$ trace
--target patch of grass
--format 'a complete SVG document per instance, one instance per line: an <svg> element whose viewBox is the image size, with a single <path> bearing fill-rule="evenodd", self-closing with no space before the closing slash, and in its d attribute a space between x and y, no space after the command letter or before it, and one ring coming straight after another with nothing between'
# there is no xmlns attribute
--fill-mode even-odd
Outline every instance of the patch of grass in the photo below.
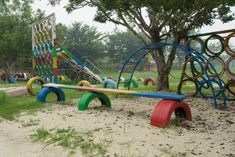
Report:
<svg viewBox="0 0 235 157"><path fill-rule="evenodd" d="M0 104L1 104L5 103L6 99L6 97L5 93L0 91Z"/></svg>
<svg viewBox="0 0 235 157"><path fill-rule="evenodd" d="M38 141L42 142L48 139L51 135L52 134L48 133L50 132L42 128L40 128L36 130L35 134L33 134L29 137L31 137L31 140L32 138L34 142Z"/></svg>
<svg viewBox="0 0 235 157"><path fill-rule="evenodd" d="M36 98L31 96L12 97L7 97L2 94L0 94L0 116L9 120L14 120L20 113L25 112L33 113L33 112L37 111L37 110L45 107L46 106L41 103L36 101Z"/></svg>
<svg viewBox="0 0 235 157"><path fill-rule="evenodd" d="M66 129L54 129L50 131L50 132L44 129L40 128L35 131L36 132L31 135L30 136L33 141L35 141L42 142L46 144L53 144L67 148L74 150L78 147L80 148L83 155L90 157L93 156L104 156L107 151L107 147L110 142L111 141L104 140L97 143L94 140L93 132L91 131L83 132L79 132L74 129L70 128ZM73 155L74 151L72 151Z"/></svg>
<svg viewBox="0 0 235 157"><path fill-rule="evenodd" d="M12 97L7 97L5 94L5 92L1 92L0 90L0 116L4 118L9 120L13 120L23 112L27 112L32 113L41 109L45 108L45 104L38 102L36 97L34 96L28 95L24 96ZM70 100L79 98L85 93L72 90L64 90L66 97L67 102L66 100L64 103L60 103L59 106L60 104L64 105L62 104L68 105L66 104L71 104ZM53 103L58 103L57 100L56 96L54 93L50 93L52 94L49 94L46 100L46 102ZM40 89L39 87L34 89L36 91L34 92L38 92Z"/></svg>

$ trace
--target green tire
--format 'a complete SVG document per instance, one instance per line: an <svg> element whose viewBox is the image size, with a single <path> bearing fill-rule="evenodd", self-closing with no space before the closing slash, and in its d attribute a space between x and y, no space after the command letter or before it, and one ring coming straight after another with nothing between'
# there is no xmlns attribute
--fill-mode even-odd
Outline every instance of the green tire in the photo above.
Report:
<svg viewBox="0 0 235 157"><path fill-rule="evenodd" d="M86 93L80 100L77 106L78 110L81 111L87 110L89 104L93 99L98 98L100 101L103 107L104 106L108 108L111 108L111 104L110 100L107 95L103 94L105 93L100 93L90 92L88 93Z"/></svg>
<svg viewBox="0 0 235 157"><path fill-rule="evenodd" d="M129 83L131 85L132 83L133 88L138 88L138 82L135 80L133 79L129 80L131 79L126 79L124 83L124 87L129 87Z"/></svg>

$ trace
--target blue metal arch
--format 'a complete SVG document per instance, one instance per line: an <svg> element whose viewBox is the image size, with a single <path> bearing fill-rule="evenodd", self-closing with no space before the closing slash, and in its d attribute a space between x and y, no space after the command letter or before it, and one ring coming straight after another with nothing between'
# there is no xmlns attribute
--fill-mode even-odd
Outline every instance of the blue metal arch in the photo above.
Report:
<svg viewBox="0 0 235 157"><path fill-rule="evenodd" d="M125 68L130 59L138 53L142 53L141 50L147 50L151 52L152 53L154 49L160 48L164 46L168 46L175 47L183 52L184 52L185 55L194 59L200 66L206 76L211 90L212 96L212 98L214 102L214 106L216 109L218 105L217 101L217 98L215 98L219 95L216 95L215 90L212 84L212 80L207 71L205 65L197 58L200 57L205 60L212 69L218 80L218 84L220 88L224 104L225 106L226 104L226 99L224 91L225 89L222 84L222 81L215 69L213 65L210 63L208 59L199 52L196 50L192 49L188 49L188 48L178 44L175 44L162 42L159 43L154 43L147 45L144 46L138 49L128 57L126 61L124 63L119 74L117 85L117 90L118 88L120 83L120 79ZM130 79L131 80L136 69L138 65L141 61L148 53L149 52L145 52L142 57L138 60L132 71ZM130 85L129 83L128 89L130 89Z"/></svg>

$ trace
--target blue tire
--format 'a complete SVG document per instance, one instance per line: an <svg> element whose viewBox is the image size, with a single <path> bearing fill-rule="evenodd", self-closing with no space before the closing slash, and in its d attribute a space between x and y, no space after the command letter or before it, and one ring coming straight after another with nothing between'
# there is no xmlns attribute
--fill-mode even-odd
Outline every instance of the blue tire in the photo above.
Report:
<svg viewBox="0 0 235 157"><path fill-rule="evenodd" d="M62 89L60 88L48 87L44 87L46 88L42 88L39 93L37 97L37 100L40 102L45 102L46 100L47 95L52 92L53 93L55 93L57 97L57 101L65 101L65 95Z"/></svg>
<svg viewBox="0 0 235 157"><path fill-rule="evenodd" d="M107 79L102 82L102 86L103 88L107 88L116 89L116 85L114 81L110 79Z"/></svg>

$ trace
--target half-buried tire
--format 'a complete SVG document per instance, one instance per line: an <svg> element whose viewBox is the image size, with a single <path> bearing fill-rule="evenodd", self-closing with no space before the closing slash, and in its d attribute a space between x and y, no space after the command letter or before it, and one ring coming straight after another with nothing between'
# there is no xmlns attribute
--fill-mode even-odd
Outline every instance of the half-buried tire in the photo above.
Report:
<svg viewBox="0 0 235 157"><path fill-rule="evenodd" d="M190 108L187 103L182 100L183 101L170 100L164 99L160 101L159 102L156 106L155 106L151 116L150 123L151 125L162 128L165 128L168 124L170 120L170 118L173 112L175 112L176 117L179 118L185 119L191 121L192 119L191 111Z"/></svg>
<svg viewBox="0 0 235 157"><path fill-rule="evenodd" d="M77 84L77 86L87 87L91 87L91 83L89 81L83 80L81 82L80 80Z"/></svg>
<svg viewBox="0 0 235 157"><path fill-rule="evenodd" d="M94 99L98 98L100 101L103 107L104 106L108 108L111 108L111 104L110 100L107 95L103 94L105 93L100 93L90 92L88 93L86 93L80 100L77 106L78 110L82 111L87 110L89 103Z"/></svg>
<svg viewBox="0 0 235 157"><path fill-rule="evenodd" d="M55 93L57 97L57 101L65 101L65 95L62 89L60 88L49 87L45 87L41 89L37 97L37 100L40 102L45 102L46 100L47 95L50 93Z"/></svg>
<svg viewBox="0 0 235 157"><path fill-rule="evenodd" d="M107 88L116 89L116 85L114 81L110 79L107 79L102 82L102 86L103 88Z"/></svg>
<svg viewBox="0 0 235 157"><path fill-rule="evenodd" d="M143 84L145 85L143 86L148 86L149 82L151 82L153 86L156 86L157 84L156 80L152 77L149 77L145 79Z"/></svg>

